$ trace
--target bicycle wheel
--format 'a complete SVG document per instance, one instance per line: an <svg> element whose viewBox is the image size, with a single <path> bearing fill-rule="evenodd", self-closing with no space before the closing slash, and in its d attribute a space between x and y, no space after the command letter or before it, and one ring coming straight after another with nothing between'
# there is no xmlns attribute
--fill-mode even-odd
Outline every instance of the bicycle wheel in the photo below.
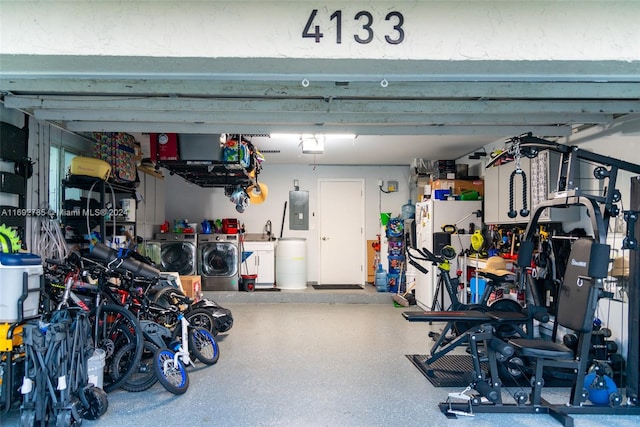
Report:
<svg viewBox="0 0 640 427"><path fill-rule="evenodd" d="M180 360L176 360L174 352L167 348L159 348L155 353L153 366L158 380L166 390L176 395L185 393L189 385L189 379L188 374L184 365Z"/></svg>
<svg viewBox="0 0 640 427"><path fill-rule="evenodd" d="M204 328L197 327L191 329L189 335L189 349L199 361L203 362L204 364L211 365L215 364L219 358L219 348L217 342L211 333L210 333Z"/></svg>
<svg viewBox="0 0 640 427"><path fill-rule="evenodd" d="M215 320L209 311L205 309L195 309L183 314L189 323L190 327L201 327L215 336L211 329L215 330ZM171 335L172 340L181 340L182 325L180 320L176 318L176 323Z"/></svg>
<svg viewBox="0 0 640 427"><path fill-rule="evenodd" d="M205 329L213 335L217 335L217 331L215 327L215 320L211 312L205 309L193 309L184 314L191 326L196 327L200 327Z"/></svg>
<svg viewBox="0 0 640 427"><path fill-rule="evenodd" d="M92 327L95 346L105 351L105 371L103 377L103 389L107 392L117 389L133 374L140 361L143 350L143 335L139 321L130 311L123 307L110 304L105 304L91 310L89 317ZM134 344L132 357L127 358L129 366L120 365L117 373L111 371L113 358L118 351L129 343Z"/></svg>
<svg viewBox="0 0 640 427"><path fill-rule="evenodd" d="M155 353L158 348L156 344L145 340L143 344L143 352L140 360L133 372L126 381L121 384L120 388L130 392L139 392L144 391L152 387L157 381L157 377L153 368L153 362ZM115 377L119 377L122 371L127 369L131 362L130 360L135 354L135 343L128 343L119 350L114 356L112 362L111 371Z"/></svg>

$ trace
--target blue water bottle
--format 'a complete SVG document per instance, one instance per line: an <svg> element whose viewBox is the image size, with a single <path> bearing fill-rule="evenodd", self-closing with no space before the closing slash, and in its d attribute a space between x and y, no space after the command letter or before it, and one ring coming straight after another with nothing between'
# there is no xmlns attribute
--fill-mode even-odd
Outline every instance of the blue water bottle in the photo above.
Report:
<svg viewBox="0 0 640 427"><path fill-rule="evenodd" d="M376 269L375 284L376 288L378 292L388 292L387 276L387 272L383 268L381 263L379 263L377 271Z"/></svg>

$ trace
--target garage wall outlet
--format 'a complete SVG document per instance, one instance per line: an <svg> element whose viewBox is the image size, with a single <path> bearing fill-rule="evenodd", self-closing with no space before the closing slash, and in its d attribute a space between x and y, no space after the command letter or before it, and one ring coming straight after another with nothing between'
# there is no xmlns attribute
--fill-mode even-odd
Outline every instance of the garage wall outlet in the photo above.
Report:
<svg viewBox="0 0 640 427"><path fill-rule="evenodd" d="M388 181L387 186L387 191L390 192L394 192L398 191L398 182L396 181Z"/></svg>
<svg viewBox="0 0 640 427"><path fill-rule="evenodd" d="M383 180L379 179L381 180L378 180L378 187L382 187L384 183Z"/></svg>

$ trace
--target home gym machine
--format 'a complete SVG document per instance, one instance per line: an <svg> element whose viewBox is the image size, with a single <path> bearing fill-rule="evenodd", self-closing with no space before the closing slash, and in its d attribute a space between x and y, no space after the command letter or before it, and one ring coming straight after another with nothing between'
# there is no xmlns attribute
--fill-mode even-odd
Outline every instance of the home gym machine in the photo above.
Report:
<svg viewBox="0 0 640 427"><path fill-rule="evenodd" d="M599 299L612 296L603 289L610 261L610 248L606 241L610 219L621 214L617 204L621 199L621 193L615 188L618 171L623 170L640 175L640 165L589 152L576 147L559 144L527 134L511 139L511 149L533 159L542 149L560 153L561 159L556 190L552 198L535 205L521 245L517 262L520 285L527 291L527 304L542 305L529 268L534 250L534 241L539 219L544 209L562 209L573 206L581 206L585 208L592 227L592 239L581 238L574 242L559 293L556 322L575 331L579 341L575 348L543 339L529 339L511 338L506 341L495 335L491 324L470 331L474 336L469 338L474 366L469 387L463 393L450 393L447 400L438 406L447 417L480 413L510 413L549 414L566 426L573 426L573 414L640 415L638 400L640 389L639 367L640 321L640 253L638 246L640 231L637 220L640 209L640 178L634 176L631 183L631 208L622 213L626 223L626 234L621 247L631 250L630 264L628 344L625 393L609 395L609 404L599 405L587 402L588 392L585 386L585 379L596 307ZM504 360L515 353L530 361L534 372L530 382L530 394L521 389L513 393L515 404L505 404L502 400L502 384L497 371L496 361ZM543 370L545 366L561 369L566 368L575 373L568 402L560 404L550 403L542 397L544 386ZM577 172L582 162L596 165L592 173L597 180L609 180L602 195L589 194L577 185ZM488 363L489 371L485 373L480 362ZM483 351L477 349L478 342L484 342ZM596 387L604 386L599 382Z"/></svg>
<svg viewBox="0 0 640 427"><path fill-rule="evenodd" d="M412 311L404 312L403 316L410 322L447 322L441 332L429 332L429 336L435 341L430 350L430 356L423 360L415 360L414 363L422 363L427 371L431 369L430 365L450 352L457 347L469 344L470 331L490 322L500 335L511 335L516 334L522 337L528 337L528 331L532 331L535 311L531 307L524 311L518 302L507 298L494 301L492 305L488 303L491 292L503 283L503 278L487 273L486 277L490 279L478 304L466 304L461 302L458 297L458 279L450 277L450 266L449 261L456 256L455 249L450 246L444 246L439 256L424 248L420 249L414 248L407 251L410 264L425 275L428 271L416 261L426 261L438 267L438 281L435 293L436 297L441 290L445 290L452 304L447 309L439 311L432 310L428 311ZM542 321L548 321L547 315ZM418 252L418 257L412 251ZM422 357L417 355L413 357Z"/></svg>

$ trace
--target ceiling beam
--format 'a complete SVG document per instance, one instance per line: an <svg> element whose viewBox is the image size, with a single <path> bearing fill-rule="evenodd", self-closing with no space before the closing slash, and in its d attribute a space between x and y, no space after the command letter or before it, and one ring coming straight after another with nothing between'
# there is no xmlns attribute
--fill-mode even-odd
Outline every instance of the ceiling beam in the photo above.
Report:
<svg viewBox="0 0 640 427"><path fill-rule="evenodd" d="M541 137L565 137L571 135L572 131L571 126L495 126L491 125L481 126L476 125L468 126L410 125L399 125L369 124L360 126L356 125L338 125L254 124L249 123L235 124L230 130L230 125L220 124L195 124L177 123L143 122L70 121L61 125L72 132L88 132L101 131L105 132L198 133L205 134L228 133L262 134L279 133L350 133L360 135L494 135L498 138L507 135L518 135L529 132Z"/></svg>
<svg viewBox="0 0 640 427"><path fill-rule="evenodd" d="M114 79L107 77L100 79L32 78L0 79L2 90L13 93L49 93L86 95L90 94L119 95L146 95L216 96L239 97L316 97L325 98L334 97L415 98L474 98L489 99L493 98L568 99L640 99L640 83L636 82L504 82L500 81L470 82L444 81L422 81L410 82L387 80L389 85L383 88L378 81L369 82L351 81L320 81L310 82L309 86L303 87L300 81L277 82L263 81L244 81L153 79Z"/></svg>
<svg viewBox="0 0 640 427"><path fill-rule="evenodd" d="M391 113L395 114L412 113L451 114L458 113L507 114L516 112L523 114L550 113L576 113L623 114L640 112L640 100L615 101L609 100L554 101L546 100L411 100L325 99L272 99L267 102L263 99L217 99L150 97L79 97L19 96L7 95L4 100L6 108L29 109L83 109L151 111L189 111L228 112L232 111L253 112L275 112L280 114L292 112L302 112L313 114L320 112L353 113Z"/></svg>
<svg viewBox="0 0 640 427"><path fill-rule="evenodd" d="M404 113L400 112L395 114L383 113L314 112L312 114L305 112L289 112L285 115L274 112L236 112L166 111L107 110L84 109L80 110L35 109L34 116L39 120L65 121L152 122L169 123L238 124L248 122L256 124L310 124L314 123L355 124L415 125L426 124L469 125L514 125L585 124L607 124L613 121L613 114L574 113L502 114L483 114L479 113L461 114Z"/></svg>
<svg viewBox="0 0 640 427"><path fill-rule="evenodd" d="M423 82L428 81L469 82L490 81L499 82L640 82L640 71L638 61L588 61L564 60L560 61L534 60L416 60L287 58L173 57L154 57L91 55L48 55L0 54L0 69L6 81L24 78L39 79L62 78L73 80L78 79L110 80L118 79L131 80L180 80L272 81L299 82L306 77L310 82L331 81L352 81L379 82L383 79L390 81Z"/></svg>

